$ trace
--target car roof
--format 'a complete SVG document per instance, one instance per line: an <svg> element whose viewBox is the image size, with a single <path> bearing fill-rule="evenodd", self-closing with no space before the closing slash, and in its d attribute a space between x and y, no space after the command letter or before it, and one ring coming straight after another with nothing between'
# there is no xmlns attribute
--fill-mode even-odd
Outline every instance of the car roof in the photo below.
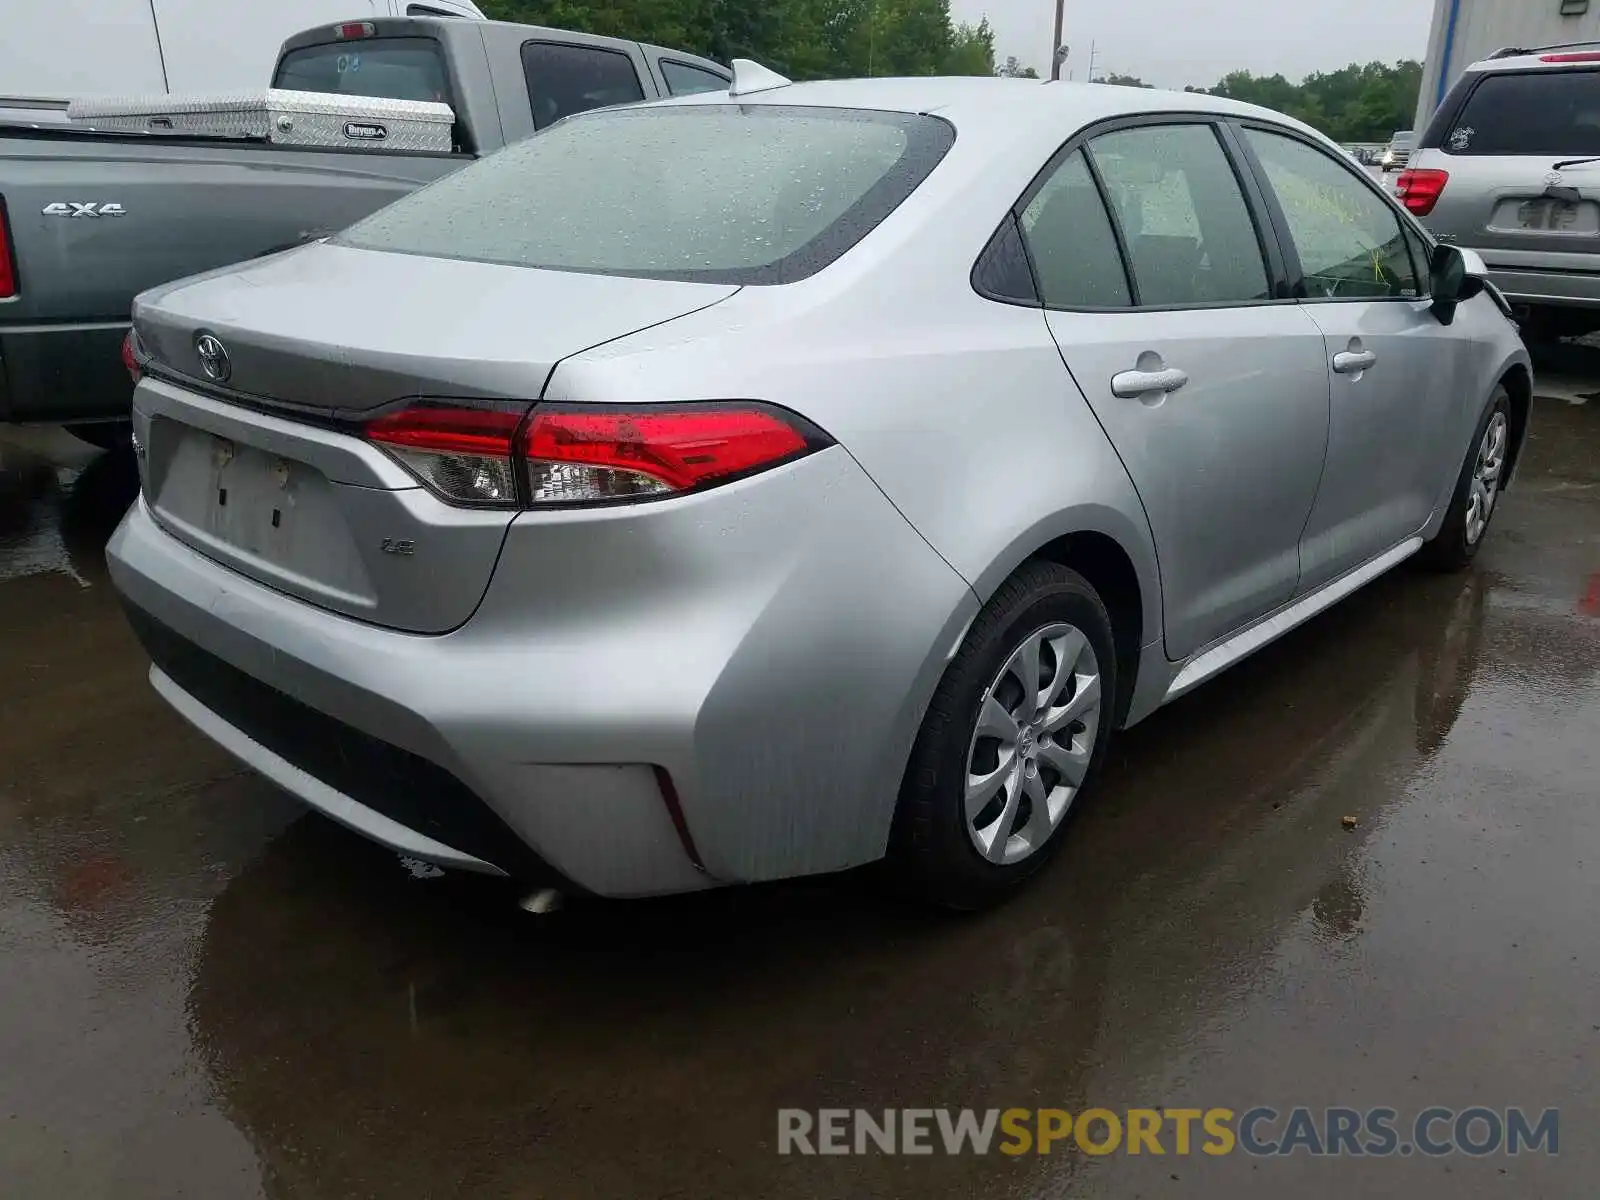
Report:
<svg viewBox="0 0 1600 1200"><path fill-rule="evenodd" d="M1468 72L1486 73L1516 71L1559 71L1588 66L1592 68L1600 63L1568 60L1557 62L1546 61L1544 55L1580 53L1586 51L1600 51L1600 42L1585 42L1526 49L1520 48L1509 48L1498 52L1492 56L1474 63L1467 68Z"/></svg>
<svg viewBox="0 0 1600 1200"><path fill-rule="evenodd" d="M1113 85L976 76L855 79L796 83L738 96L736 103L847 108L936 115L949 121L960 132L1036 132L1053 135L1058 143L1086 125L1112 117L1148 113L1204 113L1265 119L1326 139L1306 124L1263 107L1207 94ZM658 102L665 104L725 104L733 101L726 92L709 92Z"/></svg>

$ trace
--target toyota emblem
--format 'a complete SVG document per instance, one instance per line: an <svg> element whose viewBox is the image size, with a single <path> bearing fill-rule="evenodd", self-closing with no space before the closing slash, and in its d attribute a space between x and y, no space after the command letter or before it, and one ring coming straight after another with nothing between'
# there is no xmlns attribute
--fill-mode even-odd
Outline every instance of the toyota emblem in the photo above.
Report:
<svg viewBox="0 0 1600 1200"><path fill-rule="evenodd" d="M223 383L227 382L231 375L231 362L227 351L218 338L211 334L202 332L196 335L195 346L202 369L207 377L214 382Z"/></svg>

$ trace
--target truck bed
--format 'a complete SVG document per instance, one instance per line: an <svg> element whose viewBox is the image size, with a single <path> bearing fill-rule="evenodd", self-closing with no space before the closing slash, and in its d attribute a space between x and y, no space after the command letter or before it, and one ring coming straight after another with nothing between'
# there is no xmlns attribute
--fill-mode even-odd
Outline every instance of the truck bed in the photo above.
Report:
<svg viewBox="0 0 1600 1200"><path fill-rule="evenodd" d="M128 299L150 286L282 249L337 231L400 196L468 162L469 155L298 148L239 138L0 125L0 188L18 280L18 297L0 303L0 421L78 420L125 415L127 386L116 350L127 324Z"/></svg>

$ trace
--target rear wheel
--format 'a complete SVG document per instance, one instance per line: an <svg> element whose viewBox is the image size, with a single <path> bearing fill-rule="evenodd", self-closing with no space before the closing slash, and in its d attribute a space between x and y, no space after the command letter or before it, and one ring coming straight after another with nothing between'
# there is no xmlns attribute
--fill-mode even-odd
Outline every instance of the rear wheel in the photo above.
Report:
<svg viewBox="0 0 1600 1200"><path fill-rule="evenodd" d="M1093 587L1075 572L1053 563L1026 564L986 605L942 679L925 718L901 789L890 853L896 876L919 896L954 909L976 909L1000 900L1039 870L1062 841L1062 832L1100 761L1109 735L1118 674L1109 617Z"/></svg>
<svg viewBox="0 0 1600 1200"><path fill-rule="evenodd" d="M1426 567L1446 571L1463 569L1477 555L1499 503L1511 446L1510 396L1502 385L1497 389L1488 411L1480 422L1471 447L1462 466L1455 493L1443 524L1433 539L1425 544L1419 557Z"/></svg>

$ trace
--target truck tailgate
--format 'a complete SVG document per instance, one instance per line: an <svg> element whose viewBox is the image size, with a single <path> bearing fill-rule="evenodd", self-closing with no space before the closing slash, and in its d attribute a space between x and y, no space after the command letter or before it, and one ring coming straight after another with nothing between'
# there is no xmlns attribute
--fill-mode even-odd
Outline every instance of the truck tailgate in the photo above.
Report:
<svg viewBox="0 0 1600 1200"><path fill-rule="evenodd" d="M336 231L466 160L453 156L366 155L142 138L109 138L57 130L42 136L6 136L0 130L0 191L8 208L21 286L18 299L5 311L4 322L127 318L130 297L146 288L297 243L312 235Z"/></svg>
<svg viewBox="0 0 1600 1200"><path fill-rule="evenodd" d="M125 415L128 389L116 352L134 295L147 288L332 233L469 160L466 156L309 151L224 141L100 135L71 130L0 129L0 196L7 212L19 294L0 308L0 420L44 420L91 415Z"/></svg>

